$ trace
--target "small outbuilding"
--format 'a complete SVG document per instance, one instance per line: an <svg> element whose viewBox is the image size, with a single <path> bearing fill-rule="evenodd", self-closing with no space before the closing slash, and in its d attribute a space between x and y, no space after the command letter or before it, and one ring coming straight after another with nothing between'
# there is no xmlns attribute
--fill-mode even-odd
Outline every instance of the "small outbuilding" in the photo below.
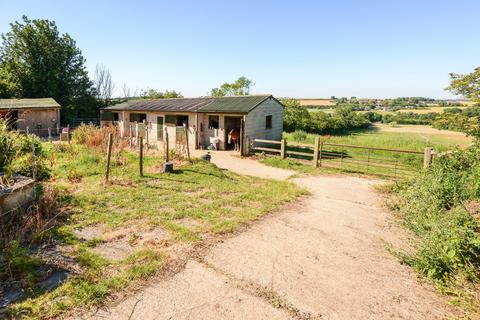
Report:
<svg viewBox="0 0 480 320"><path fill-rule="evenodd" d="M36 134L40 136L47 136L49 127L53 129L57 127L60 123L60 105L52 98L38 98L34 99L0 99L0 118L8 119L11 128L22 131L28 131Z"/></svg>
<svg viewBox="0 0 480 320"><path fill-rule="evenodd" d="M116 124L119 128L122 137L135 136L140 124L144 124L148 134L149 143L165 143L165 133L167 131L170 145L174 145L185 138L184 124L188 129L188 139L190 148L203 149L211 145L212 139L218 142L220 150L228 150L234 148L233 144L228 143L227 135L233 128L241 131L241 142L246 147L245 141L253 139L281 140L283 129L284 106L271 95L250 95L248 96L214 97L159 99L144 99L132 100L102 109L102 125Z"/></svg>

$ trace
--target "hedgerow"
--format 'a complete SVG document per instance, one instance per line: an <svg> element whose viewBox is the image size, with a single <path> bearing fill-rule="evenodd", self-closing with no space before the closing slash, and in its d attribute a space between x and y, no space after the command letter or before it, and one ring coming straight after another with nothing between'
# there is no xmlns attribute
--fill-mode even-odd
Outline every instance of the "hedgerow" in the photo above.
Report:
<svg viewBox="0 0 480 320"><path fill-rule="evenodd" d="M399 184L395 187L396 199L395 206L400 212L406 227L415 233L419 240L415 254L404 255L404 261L416 269L425 276L447 286L454 284L460 279L473 283L480 283L480 146L478 142L465 150L459 150L437 157L430 167L420 177Z"/></svg>

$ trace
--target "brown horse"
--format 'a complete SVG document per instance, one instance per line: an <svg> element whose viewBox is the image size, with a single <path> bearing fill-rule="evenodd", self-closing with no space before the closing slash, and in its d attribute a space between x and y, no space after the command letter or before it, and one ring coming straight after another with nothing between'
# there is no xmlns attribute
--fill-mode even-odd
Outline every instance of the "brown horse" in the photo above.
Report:
<svg viewBox="0 0 480 320"><path fill-rule="evenodd" d="M240 151L240 130L237 128L233 128L228 134L228 144L230 144L233 140L234 146L234 151Z"/></svg>

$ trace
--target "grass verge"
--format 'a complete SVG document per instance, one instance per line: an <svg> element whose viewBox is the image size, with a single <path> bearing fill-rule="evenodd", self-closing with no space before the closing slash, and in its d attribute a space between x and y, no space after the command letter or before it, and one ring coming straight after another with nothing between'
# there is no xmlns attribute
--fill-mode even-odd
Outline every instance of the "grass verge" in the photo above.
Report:
<svg viewBox="0 0 480 320"><path fill-rule="evenodd" d="M104 183L105 157L102 151L80 145L46 145L52 162L52 182L59 190L60 208L69 212L67 222L35 237L40 242L52 242L71 249L69 255L79 267L79 271L58 287L49 292L38 290L35 281L35 266L42 261L29 260L32 267L22 271L34 279L28 283L32 289L28 299L9 306L7 311L10 316L36 319L57 317L63 313L101 303L107 296L130 285L137 280L151 276L161 269L165 260L165 242L147 242L135 246L135 251L119 261L110 259L98 252L98 246L118 239L120 230L134 244L142 235L143 230L161 230L168 235L168 245L201 241L205 236L231 232L306 192L290 182L265 180L247 176L241 176L218 168L212 164L200 161L178 166L173 174L160 173L163 159L155 154L147 154L144 158L144 177L138 175L138 155L127 151L116 151L112 159L111 179L109 183ZM89 240L82 239L77 231L86 228L98 228L100 235ZM27 250L20 251L23 261L28 258Z"/></svg>

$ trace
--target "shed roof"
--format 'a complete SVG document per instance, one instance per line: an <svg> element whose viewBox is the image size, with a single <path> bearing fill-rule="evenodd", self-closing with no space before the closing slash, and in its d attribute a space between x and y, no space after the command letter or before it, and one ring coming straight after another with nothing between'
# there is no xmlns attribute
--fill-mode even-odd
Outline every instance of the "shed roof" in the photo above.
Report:
<svg viewBox="0 0 480 320"><path fill-rule="evenodd" d="M105 108L105 110L116 111L153 111L176 112L188 112L231 113L239 113L246 114L261 103L272 96L270 95L250 95L248 96L214 97L186 98L154 99L132 100Z"/></svg>
<svg viewBox="0 0 480 320"><path fill-rule="evenodd" d="M0 110L28 109L32 109L37 108L41 109L50 108L60 108L60 105L52 98L33 98L31 99L0 99Z"/></svg>

